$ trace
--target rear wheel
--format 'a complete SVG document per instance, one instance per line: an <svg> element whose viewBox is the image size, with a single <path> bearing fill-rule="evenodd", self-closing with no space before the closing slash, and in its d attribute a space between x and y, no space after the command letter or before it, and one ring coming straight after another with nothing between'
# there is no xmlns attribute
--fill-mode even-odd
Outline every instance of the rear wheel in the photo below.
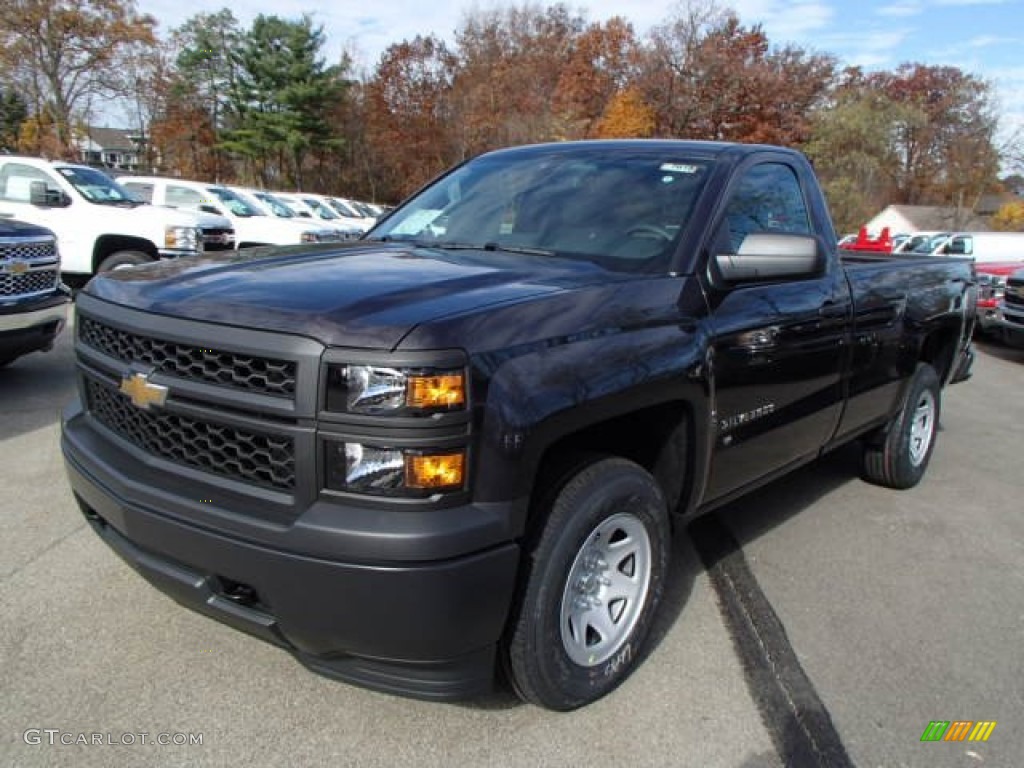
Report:
<svg viewBox="0 0 1024 768"><path fill-rule="evenodd" d="M101 261L97 271L102 272L125 268L141 264L149 263L154 260L147 254L139 251L124 250L112 253Z"/></svg>
<svg viewBox="0 0 1024 768"><path fill-rule="evenodd" d="M597 459L573 475L555 496L549 515L526 563L525 583L510 629L505 658L513 687L523 699L556 710L572 710L602 697L623 682L637 664L663 589L669 555L670 531L664 499L654 479L639 466L622 458Z"/></svg>
<svg viewBox="0 0 1024 768"><path fill-rule="evenodd" d="M920 362L910 383L903 406L878 443L866 445L863 458L863 477L870 482L890 488L904 489L916 486L923 476L931 457L935 442L941 409L941 389L938 377L931 365Z"/></svg>

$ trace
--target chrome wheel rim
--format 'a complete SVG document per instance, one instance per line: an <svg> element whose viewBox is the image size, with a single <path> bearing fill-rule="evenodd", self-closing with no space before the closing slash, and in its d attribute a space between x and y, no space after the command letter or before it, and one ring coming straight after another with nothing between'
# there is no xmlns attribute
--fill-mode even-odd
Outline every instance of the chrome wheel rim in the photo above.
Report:
<svg viewBox="0 0 1024 768"><path fill-rule="evenodd" d="M935 425L935 399L932 391L923 391L919 399L912 418L910 434L909 452L912 465L916 467L921 465L927 455L933 438Z"/></svg>
<svg viewBox="0 0 1024 768"><path fill-rule="evenodd" d="M638 517L628 513L618 513L601 522L589 534L575 557L563 590L560 615L561 638L565 652L574 663L584 667L593 667L603 663L620 653L628 653L626 643L639 619L646 599L651 577L652 548L648 532Z"/></svg>

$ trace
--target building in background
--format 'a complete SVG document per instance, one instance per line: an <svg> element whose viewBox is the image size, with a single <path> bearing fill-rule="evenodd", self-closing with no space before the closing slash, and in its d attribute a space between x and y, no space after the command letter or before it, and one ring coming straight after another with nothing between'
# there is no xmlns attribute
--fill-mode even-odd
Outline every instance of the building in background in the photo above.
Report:
<svg viewBox="0 0 1024 768"><path fill-rule="evenodd" d="M92 166L110 170L127 171L136 171L146 168L146 137L137 131L124 129L88 126L84 134L76 138L80 162Z"/></svg>

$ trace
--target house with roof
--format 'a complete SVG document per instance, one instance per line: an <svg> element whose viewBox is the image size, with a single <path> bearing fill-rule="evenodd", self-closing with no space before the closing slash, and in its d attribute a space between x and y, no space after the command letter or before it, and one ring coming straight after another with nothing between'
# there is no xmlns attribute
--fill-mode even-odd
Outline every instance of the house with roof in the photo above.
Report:
<svg viewBox="0 0 1024 768"><path fill-rule="evenodd" d="M888 227L892 235L926 231L984 231L991 228L988 218L968 209L944 206L890 205L869 221L866 226L869 232L877 233Z"/></svg>
<svg viewBox="0 0 1024 768"><path fill-rule="evenodd" d="M81 162L90 165L111 169L134 171L144 166L146 137L137 131L115 128L88 126L76 140Z"/></svg>

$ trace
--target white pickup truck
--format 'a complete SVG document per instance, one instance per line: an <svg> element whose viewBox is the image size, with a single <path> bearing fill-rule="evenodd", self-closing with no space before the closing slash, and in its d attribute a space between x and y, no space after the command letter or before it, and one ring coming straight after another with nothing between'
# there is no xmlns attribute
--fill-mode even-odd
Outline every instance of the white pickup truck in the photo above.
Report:
<svg viewBox="0 0 1024 768"><path fill-rule="evenodd" d="M161 177L121 176L118 181L136 196L154 204L211 213L227 217L231 221L236 233L238 248L268 245L285 245L335 240L340 239L334 231L323 227L266 216L224 185Z"/></svg>
<svg viewBox="0 0 1024 768"><path fill-rule="evenodd" d="M234 235L230 222L218 217L201 217L194 213L151 206L141 202L101 171L87 166L28 157L0 155L0 217L17 219L49 229L57 235L62 258L62 270L65 274L87 276L111 269L167 258L196 255L206 250L234 247Z"/></svg>

